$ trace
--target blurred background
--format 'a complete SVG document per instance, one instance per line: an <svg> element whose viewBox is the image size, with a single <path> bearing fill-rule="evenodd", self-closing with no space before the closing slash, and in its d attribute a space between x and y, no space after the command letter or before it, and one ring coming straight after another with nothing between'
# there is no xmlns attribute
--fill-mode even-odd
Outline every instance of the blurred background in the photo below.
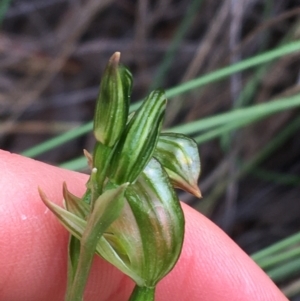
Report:
<svg viewBox="0 0 300 301"><path fill-rule="evenodd" d="M258 120L255 112L247 117L251 122L245 127L238 126L232 131L212 136L208 130L198 137L200 129L195 121L210 120L217 123L222 114L246 109L257 105L270 103L276 99L287 100L297 97L300 91L299 80L300 55L299 51L264 61L251 68L243 68L219 77L214 72L230 66L239 66L252 57L268 54L300 38L300 1L276 0L162 0L158 1L138 0L0 0L0 148L29 156L48 163L87 172L86 164L76 158L82 157L82 148L92 151L94 142L90 122L92 118L102 72L110 56L116 51L121 51L121 62L132 71L134 79L133 104L145 97L150 90L159 87L166 89L170 99L165 122L165 129L185 125L191 126L190 136L195 138L199 144L202 169L199 185L204 197L200 201L180 192L180 198L210 218L229 234L248 254L252 254L300 231L300 169L299 108L285 109ZM300 300L300 281L299 240L286 251L294 251L293 261L285 259L283 267L290 267L289 272L279 276L273 271L277 265L264 267L273 279L292 300ZM196 78L200 78L212 72L216 77L182 93L176 93L176 89ZM231 114L221 128L235 123L235 115ZM60 140L62 144L55 146L53 139Z"/></svg>

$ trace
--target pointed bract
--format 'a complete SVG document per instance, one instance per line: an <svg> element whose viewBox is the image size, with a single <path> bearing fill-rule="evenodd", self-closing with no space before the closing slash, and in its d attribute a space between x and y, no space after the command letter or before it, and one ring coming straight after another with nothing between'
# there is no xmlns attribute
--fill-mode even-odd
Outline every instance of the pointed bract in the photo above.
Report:
<svg viewBox="0 0 300 301"><path fill-rule="evenodd" d="M88 165L90 169L90 171L93 167L93 158L91 154L85 149L83 151L85 157L86 157L88 164Z"/></svg>

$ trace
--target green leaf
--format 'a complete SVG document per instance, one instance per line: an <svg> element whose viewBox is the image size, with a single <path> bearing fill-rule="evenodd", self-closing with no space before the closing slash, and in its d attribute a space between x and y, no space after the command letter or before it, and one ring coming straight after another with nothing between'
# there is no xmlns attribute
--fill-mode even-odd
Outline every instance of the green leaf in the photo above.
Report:
<svg viewBox="0 0 300 301"><path fill-rule="evenodd" d="M201 193L197 184L200 172L200 161L197 144L194 140L181 134L169 133L165 133L160 135L155 151L153 156L161 163L168 174L170 178L172 185L177 188L180 188L198 197L201 197Z"/></svg>
<svg viewBox="0 0 300 301"><path fill-rule="evenodd" d="M166 104L166 100L164 92L160 90L156 90L150 94L143 104L131 119L121 137L114 151L111 163L110 174L110 179L117 184L121 184L125 182L134 182L140 173L145 167L151 158L156 145L161 128L162 120L164 116Z"/></svg>
<svg viewBox="0 0 300 301"><path fill-rule="evenodd" d="M120 53L116 52L110 59L108 64L104 72L96 105L94 120L94 134L97 140L105 145L112 147L118 140L126 124L129 107L129 102L132 86L132 77L129 71L125 67L119 66Z"/></svg>

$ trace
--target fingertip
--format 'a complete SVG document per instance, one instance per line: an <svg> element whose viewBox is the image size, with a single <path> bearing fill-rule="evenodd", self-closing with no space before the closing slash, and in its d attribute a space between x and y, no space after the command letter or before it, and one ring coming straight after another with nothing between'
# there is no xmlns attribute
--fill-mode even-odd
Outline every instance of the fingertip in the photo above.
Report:
<svg viewBox="0 0 300 301"><path fill-rule="evenodd" d="M254 300L261 301L286 301L287 299L270 279L252 260L247 254L243 251L217 226L204 216L187 205L182 204L185 216L186 224L186 230L185 239L181 256L176 266L167 277L163 279L159 287L158 301L169 300L195 300L210 301L237 300L250 301Z"/></svg>
<svg viewBox="0 0 300 301"><path fill-rule="evenodd" d="M61 205L63 197L63 182L66 181L69 190L76 195L82 195L86 188L87 175L82 174L62 169L17 155L6 152L0 150L0 168L5 176L0 178L1 241L0 268L0 300L39 300L48 301L52 300L63 301L66 287L68 233L45 205L40 197ZM129 278L121 273L115 268L101 259L96 257L94 263L86 294L88 300L102 300L117 301L128 298L133 285Z"/></svg>
<svg viewBox="0 0 300 301"><path fill-rule="evenodd" d="M0 300L18 300L22 291L22 300L63 300L66 277L67 246L68 234L42 202L38 190L38 185L51 201L62 204L62 183L66 180L69 190L76 195L84 194L87 176L77 173L57 168L43 163L6 152L0 151L0 168L4 176L0 177L0 210L2 219L0 269ZM208 219L185 204L182 204L186 222L186 231L182 254L175 268L159 283L157 291L157 301L173 300L190 301L196 300L207 301L239 300L248 301L253 300L262 301L287 300L269 278L226 234ZM93 270L89 296L96 299L104 288L105 295L104 300L125 300L133 285L129 279L107 263L97 257Z"/></svg>
<svg viewBox="0 0 300 301"><path fill-rule="evenodd" d="M0 199L1 231L0 238L1 242L0 263L0 300L63 300L64 290L66 283L66 265L67 255L66 250L68 238L68 234L58 222L39 197L47 194L54 202L61 203L61 180L70 178L77 191L85 189L83 183L84 176L62 170L40 162L7 152L0 151L0 168L1 172L0 183Z"/></svg>

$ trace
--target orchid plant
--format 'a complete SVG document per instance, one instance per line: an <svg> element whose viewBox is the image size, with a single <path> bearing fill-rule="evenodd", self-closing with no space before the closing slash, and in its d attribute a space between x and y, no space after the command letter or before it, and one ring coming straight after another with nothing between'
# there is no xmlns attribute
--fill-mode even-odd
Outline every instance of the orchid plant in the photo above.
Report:
<svg viewBox="0 0 300 301"><path fill-rule="evenodd" d="M173 269L180 255L184 237L184 216L174 188L179 188L189 192L198 197L202 196L197 184L200 171L200 164L197 146L193 140L181 134L169 133L161 133L163 119L167 103L164 91L158 90L151 92L137 111L129 114L130 95L132 88L132 74L123 66L119 65L120 53L116 51L110 59L104 72L96 105L94 120L94 134L96 141L93 153L84 152L91 170L91 174L86 185L86 192L82 197L78 197L69 192L65 183L63 185L64 209L49 200L40 189L41 199L70 233L68 252L68 276L66 301L82 301L86 284L94 255L97 254L134 280L136 285L129 300L134 300L154 301L156 284Z"/></svg>

